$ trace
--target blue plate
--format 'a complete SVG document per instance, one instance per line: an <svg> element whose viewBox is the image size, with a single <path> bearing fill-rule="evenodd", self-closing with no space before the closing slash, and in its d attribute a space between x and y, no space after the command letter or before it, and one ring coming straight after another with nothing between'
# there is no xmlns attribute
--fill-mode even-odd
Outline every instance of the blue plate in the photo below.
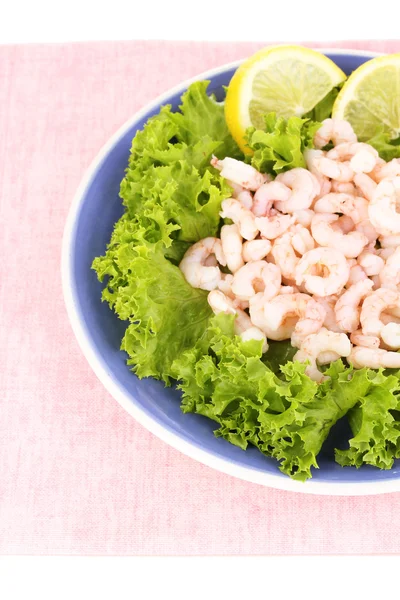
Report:
<svg viewBox="0 0 400 600"><path fill-rule="evenodd" d="M120 404L148 429L166 442L190 456L221 471L243 479L272 487L308 493L339 495L375 494L400 490L400 470L398 462L389 472L365 466L360 469L341 467L334 462L333 451L334 446L344 447L349 434L345 420L336 425L318 458L320 469L313 469L313 478L305 483L294 481L279 471L277 460L266 457L254 447L244 451L222 439L214 436L215 423L199 415L183 414L180 409L180 393L153 379L139 380L126 365L126 354L119 349L125 326L100 299L103 285L99 283L91 266L93 258L104 253L114 225L123 212L118 190L128 161L131 141L137 130L142 129L148 118L159 112L161 105L169 103L174 110L178 109L181 95L194 80L210 79L209 92L214 92L219 100L224 95L222 86L228 84L239 63L233 63L202 74L178 86L157 99L137 114L117 132L96 158L81 184L71 208L64 234L62 268L64 296L71 323L80 345L92 368L108 390ZM364 52L329 50L324 53L348 74L375 55Z"/></svg>

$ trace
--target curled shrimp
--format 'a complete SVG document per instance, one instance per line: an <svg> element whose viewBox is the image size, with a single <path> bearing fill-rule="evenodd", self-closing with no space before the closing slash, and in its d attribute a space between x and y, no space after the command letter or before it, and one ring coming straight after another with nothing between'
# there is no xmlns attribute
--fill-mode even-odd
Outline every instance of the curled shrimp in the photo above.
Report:
<svg viewBox="0 0 400 600"><path fill-rule="evenodd" d="M253 324L265 333L268 338L277 341L281 341L286 339L290 339L299 317L296 315L285 319L279 326L274 323L273 327L269 327L265 317L265 307L269 301L262 292L261 292L250 298L249 307L250 317ZM278 296L281 298L285 296Z"/></svg>
<svg viewBox="0 0 400 600"><path fill-rule="evenodd" d="M367 239L369 243L376 243L376 240L378 236L377 232L369 220L368 219L360 222L355 225L355 230L360 233L364 235Z"/></svg>
<svg viewBox="0 0 400 600"><path fill-rule="evenodd" d="M276 333L289 319L293 330L291 336L293 345L293 339L296 339L295 343L299 345L306 336L319 330L322 326L325 316L325 309L308 295L300 293L294 293L276 297L264 304L264 325L271 334L272 339L276 339ZM295 317L297 322L292 321Z"/></svg>
<svg viewBox="0 0 400 600"><path fill-rule="evenodd" d="M314 300L324 308L325 312L325 318L323 324L324 327L333 332L342 333L343 331L339 326L336 319L335 306L338 300L338 295L333 295L331 296L321 297L317 296L313 296Z"/></svg>
<svg viewBox="0 0 400 600"><path fill-rule="evenodd" d="M330 193L316 201L314 205L314 211L317 213L341 213L350 217L353 221L355 223L362 221L365 215L360 213L361 203L357 203L354 195L342 193ZM361 209L365 209L364 203Z"/></svg>
<svg viewBox="0 0 400 600"><path fill-rule="evenodd" d="M251 166L242 161L227 157L221 160L214 156L211 161L211 165L215 168L220 171L222 177L240 186L245 189L255 191L264 183L264 176Z"/></svg>
<svg viewBox="0 0 400 600"><path fill-rule="evenodd" d="M320 191L320 185L316 177L306 169L298 167L286 172L282 173L277 176L275 181L279 182L291 189L290 199L274 202L275 207L280 211L284 213L291 213L295 211L307 209L311 206L313 201Z"/></svg>
<svg viewBox="0 0 400 600"><path fill-rule="evenodd" d="M348 280L346 286L348 288L356 283L360 281L366 280L368 277L364 270L360 265L356 264L356 265L350 267L350 271Z"/></svg>
<svg viewBox="0 0 400 600"><path fill-rule="evenodd" d="M315 215L311 224L311 232L316 242L321 246L340 248L345 257L350 258L356 258L367 244L368 240L362 233L355 231L345 234L340 231L335 231L331 225L338 221L339 217L335 214L327 214L321 213Z"/></svg>
<svg viewBox="0 0 400 600"><path fill-rule="evenodd" d="M240 336L245 342L251 339L262 340L263 342L262 353L266 352L268 349L268 345L266 337L264 333L253 325L249 316L242 310L234 306L232 300L219 290L214 290L209 293L207 299L209 304L215 315L222 313L236 315L234 326L235 334Z"/></svg>
<svg viewBox="0 0 400 600"><path fill-rule="evenodd" d="M400 213L397 212L397 204L400 200L400 176L382 180L377 186L368 208L369 218L376 231L382 235L400 234Z"/></svg>
<svg viewBox="0 0 400 600"><path fill-rule="evenodd" d="M254 196L254 200L252 208L253 213L258 217L268 216L275 201L286 201L290 198L291 192L290 188L275 179L274 181L263 184L256 192Z"/></svg>
<svg viewBox="0 0 400 600"><path fill-rule="evenodd" d="M378 163L379 155L375 148L366 143L354 142L345 142L336 146L327 153L327 158L335 160L345 161L349 161L350 168L356 173L370 173Z"/></svg>
<svg viewBox="0 0 400 600"><path fill-rule="evenodd" d="M400 283L400 247L397 247L395 251L387 259L385 264L382 258L380 258L384 266L383 267L378 274L379 274L380 282L382 288L386 288L390 289L397 290L398 286Z"/></svg>
<svg viewBox="0 0 400 600"><path fill-rule="evenodd" d="M227 266L233 274L245 264L242 257L242 239L237 224L232 225L225 225L221 228L220 237L222 245L222 249L225 257Z"/></svg>
<svg viewBox="0 0 400 600"><path fill-rule="evenodd" d="M324 248L320 247L307 252L299 261L295 270L295 277L296 285L300 285L304 282L306 290L311 294L323 297L338 293L343 289L348 280L350 270L345 257L342 252L333 248Z"/></svg>
<svg viewBox="0 0 400 600"><path fill-rule="evenodd" d="M395 247L388 247L386 248L381 248L377 250L377 255L382 258L382 259L385 263L389 257L392 256L396 249Z"/></svg>
<svg viewBox="0 0 400 600"><path fill-rule="evenodd" d="M347 332L352 332L358 329L360 321L360 311L359 306L362 301L371 291L373 287L373 282L369 279L365 279L353 285L344 292L338 300L335 306L336 321L341 329Z"/></svg>
<svg viewBox="0 0 400 600"><path fill-rule="evenodd" d="M288 280L295 280L295 275L296 267L299 261L299 259L296 254L292 245L292 234L287 232L275 240L272 247L270 256L274 259L275 263L281 271L282 277Z"/></svg>
<svg viewBox="0 0 400 600"><path fill-rule="evenodd" d="M267 239L257 239L245 242L242 247L242 256L245 263L249 262L260 261L268 255L271 250L272 246L271 242Z"/></svg>
<svg viewBox="0 0 400 600"><path fill-rule="evenodd" d="M279 294L284 295L288 294L292 294L299 293L299 288L298 290L297 286L287 285L282 285L280 289Z"/></svg>
<svg viewBox="0 0 400 600"><path fill-rule="evenodd" d="M246 209L251 210L253 205L253 197L250 191L246 189L232 181L227 180L228 185L233 189L232 197L238 200Z"/></svg>
<svg viewBox="0 0 400 600"><path fill-rule="evenodd" d="M350 335L350 340L354 345L369 348L379 348L380 344L380 339L375 336L368 336L363 334L361 329L357 329L359 330L353 331Z"/></svg>
<svg viewBox="0 0 400 600"><path fill-rule="evenodd" d="M369 348L361 346L354 346L352 349L350 354L347 359L349 363L353 365L354 368L360 369L365 367L374 369L385 368L400 368L400 353L387 351L379 348Z"/></svg>
<svg viewBox="0 0 400 600"><path fill-rule="evenodd" d="M298 254L303 255L308 251L313 249L315 246L315 242L313 238L308 229L303 226L299 224L290 226L290 231L293 235L292 236L291 243L294 249Z"/></svg>
<svg viewBox="0 0 400 600"><path fill-rule="evenodd" d="M258 235L259 231L255 223L255 218L253 214L250 210L245 209L239 201L231 198L222 201L221 206L222 209L219 215L223 218L229 218L239 227L240 235L247 240L253 240Z"/></svg>
<svg viewBox="0 0 400 600"><path fill-rule="evenodd" d="M322 382L330 378L323 375L319 370L317 366L318 359L321 355L325 358L328 351L330 357L334 356L341 357L349 357L351 350L351 344L349 339L345 333L337 333L329 331L325 328L321 328L317 333L309 335L302 343L298 351L293 358L294 361L305 362L311 363L306 368L306 374L315 381Z"/></svg>
<svg viewBox="0 0 400 600"><path fill-rule="evenodd" d="M339 182L351 182L354 177L354 171L351 167L349 161L339 162L332 159L325 157L316 160L315 165L319 172L323 175Z"/></svg>
<svg viewBox="0 0 400 600"><path fill-rule="evenodd" d="M322 196L327 194L331 191L332 183L329 178L325 176L319 172L315 165L315 161L320 158L325 156L325 152L319 149L306 149L303 153L307 168L317 179L320 186L320 190L316 197Z"/></svg>
<svg viewBox="0 0 400 600"><path fill-rule="evenodd" d="M210 291L216 289L221 279L221 272L218 266L205 266L205 263L210 256L215 255L216 259L221 265L226 266L226 260L223 253L221 241L217 238L211 237L203 239L196 243L188 249L179 265L179 267L183 274L186 280L192 287Z"/></svg>
<svg viewBox="0 0 400 600"><path fill-rule="evenodd" d="M385 265L384 260L374 252L369 249L365 249L357 258L357 262L363 269L368 276L379 275L383 269ZM400 264L399 267L400 270Z"/></svg>
<svg viewBox="0 0 400 600"><path fill-rule="evenodd" d="M299 210L295 211L292 213L295 219L295 224L299 224L308 229L310 228L311 223L314 213L314 211L310 209L305 209L303 210Z"/></svg>
<svg viewBox="0 0 400 600"><path fill-rule="evenodd" d="M400 348L400 324L392 322L383 326L381 333L381 338L384 343L388 348L392 349L396 349L396 350Z"/></svg>
<svg viewBox="0 0 400 600"><path fill-rule="evenodd" d="M353 182L348 182L332 181L331 184L331 190L329 190L333 193L344 193L352 195L356 195L356 188Z"/></svg>
<svg viewBox="0 0 400 600"><path fill-rule="evenodd" d="M271 263L262 260L260 261L250 262L246 264L234 274L232 285L232 292L241 300L248 300L259 292L263 292L265 298L272 298L278 294L281 286L281 273L278 267Z"/></svg>
<svg viewBox="0 0 400 600"><path fill-rule="evenodd" d="M357 173L354 178L354 182L356 186L361 192L364 197L369 201L371 201L376 189L377 184L370 176L364 173Z"/></svg>
<svg viewBox="0 0 400 600"><path fill-rule="evenodd" d="M383 161L378 164L373 170L370 175L376 183L380 183L383 179L392 178L400 175L400 160L395 158L388 162Z"/></svg>
<svg viewBox="0 0 400 600"><path fill-rule="evenodd" d="M337 119L330 118L323 120L320 128L314 136L314 144L316 148L322 148L331 142L336 146L345 142L350 143L357 142L357 137L349 122Z"/></svg>
<svg viewBox="0 0 400 600"><path fill-rule="evenodd" d="M294 217L286 214L286 215L280 213L274 216L266 217L255 217L255 224L261 233L264 238L272 240L282 235L294 222Z"/></svg>
<svg viewBox="0 0 400 600"><path fill-rule="evenodd" d="M380 288L380 289L373 291L370 295L365 298L361 308L360 318L362 330L364 335L380 336L384 324L380 318L382 313L400 309L400 293L393 290Z"/></svg>
<svg viewBox="0 0 400 600"><path fill-rule="evenodd" d="M396 235L391 235L383 236L379 237L379 241L382 248L386 249L389 248L394 249L399 246L400 246L400 235L398 234Z"/></svg>

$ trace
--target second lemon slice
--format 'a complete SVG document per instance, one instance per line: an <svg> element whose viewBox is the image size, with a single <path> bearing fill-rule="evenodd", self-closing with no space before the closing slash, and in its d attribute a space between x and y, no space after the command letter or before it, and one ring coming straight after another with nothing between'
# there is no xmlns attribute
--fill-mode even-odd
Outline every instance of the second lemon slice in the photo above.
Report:
<svg viewBox="0 0 400 600"><path fill-rule="evenodd" d="M353 72L343 87L337 98L333 107L332 115L336 118L348 120L351 124L360 141L366 141L381 130L389 134L392 139L400 136L400 54L394 54L375 58L365 63Z"/></svg>
<svg viewBox="0 0 400 600"><path fill-rule="evenodd" d="M233 136L241 148L246 152L245 132L248 126L264 127L263 115L270 112L275 112L279 115L287 118L294 115L300 116L312 110L329 92L333 88L347 79L345 73L332 61L324 55L311 49L299 46L276 46L263 49L244 62L236 71L228 87L225 105L226 121Z"/></svg>

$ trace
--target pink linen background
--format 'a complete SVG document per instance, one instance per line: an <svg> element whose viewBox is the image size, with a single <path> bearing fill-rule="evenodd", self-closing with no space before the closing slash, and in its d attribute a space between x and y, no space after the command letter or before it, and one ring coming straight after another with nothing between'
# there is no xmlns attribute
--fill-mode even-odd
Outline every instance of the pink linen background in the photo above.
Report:
<svg viewBox="0 0 400 600"><path fill-rule="evenodd" d="M55 45L0 46L0 199L2 232L0 238L0 314L0 554L200 555L400 553L400 495L346 498L311 496L273 490L237 480L200 464L167 446L134 421L107 393L88 366L71 331L62 299L60 276L60 249L64 224L72 198L87 166L115 130L151 99L177 83L200 72L250 54L264 43L230 43L110 42ZM400 53L400 41L309 44L316 46L335 46Z"/></svg>

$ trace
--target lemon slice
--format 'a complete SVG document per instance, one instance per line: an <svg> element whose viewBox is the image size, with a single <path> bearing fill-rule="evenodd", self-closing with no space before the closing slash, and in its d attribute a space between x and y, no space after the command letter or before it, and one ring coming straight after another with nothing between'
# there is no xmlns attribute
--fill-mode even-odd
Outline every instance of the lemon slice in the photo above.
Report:
<svg viewBox="0 0 400 600"><path fill-rule="evenodd" d="M244 137L247 126L264 127L263 115L270 112L275 112L280 116L287 118L294 115L301 116L314 108L316 104L326 96L331 89L346 79L345 73L331 60L317 51L299 46L282 45L264 48L245 61L236 71L228 87L225 104L225 114L227 123L232 135L243 151L248 152Z"/></svg>
<svg viewBox="0 0 400 600"><path fill-rule="evenodd" d="M400 136L400 53L376 58L365 63L353 72L343 87L335 101L332 113L333 117L346 120L350 122L359 140L364 142L373 136L380 127L393 138Z"/></svg>

